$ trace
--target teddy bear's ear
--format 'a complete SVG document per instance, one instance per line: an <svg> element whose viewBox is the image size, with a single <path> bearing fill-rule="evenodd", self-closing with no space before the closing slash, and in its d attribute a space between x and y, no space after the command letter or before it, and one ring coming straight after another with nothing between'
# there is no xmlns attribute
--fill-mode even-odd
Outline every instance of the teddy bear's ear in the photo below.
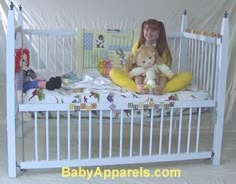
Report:
<svg viewBox="0 0 236 184"><path fill-rule="evenodd" d="M142 48L146 46L142 44L142 46L141 44L139 48Z"/></svg>
<svg viewBox="0 0 236 184"><path fill-rule="evenodd" d="M136 62L136 59L135 54L131 54L133 53L129 54L128 58L127 59L124 66L124 70L126 74L130 74L129 73L132 69Z"/></svg>
<svg viewBox="0 0 236 184"><path fill-rule="evenodd" d="M155 56L156 64L163 64L163 63L162 59L157 51L155 51Z"/></svg>

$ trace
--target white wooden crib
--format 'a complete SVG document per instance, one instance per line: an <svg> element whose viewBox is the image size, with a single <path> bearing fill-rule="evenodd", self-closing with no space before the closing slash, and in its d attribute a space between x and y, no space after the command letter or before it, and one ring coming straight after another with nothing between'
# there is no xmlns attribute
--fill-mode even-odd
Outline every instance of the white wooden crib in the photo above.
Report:
<svg viewBox="0 0 236 184"><path fill-rule="evenodd" d="M207 35L186 31L187 15L184 13L180 32L169 35L169 42L173 58L173 68L176 72L187 71L192 72L193 76L192 84L209 94L208 98L203 100L169 101L161 101L153 103L143 104L135 103L131 104L127 102L118 103L112 108L106 104L101 103L84 105L79 103L25 104L17 102L15 89L14 56L16 45L16 35L15 16L12 4L8 13L6 68L7 119L8 151L8 171L9 177L17 177L17 166L20 170L31 169L90 166L98 166L145 163L205 159L211 159L214 165L220 164L223 127L224 123L225 95L228 61L229 28L227 13L223 17L220 35L216 36ZM72 30L31 30L23 28L22 11L19 11L18 26L22 26L19 32L22 47L30 46L31 53L36 54L34 68L38 70L42 66L55 71L59 61L61 66L66 66L62 63L70 63L68 68L61 67L60 72L75 69L76 54L75 50L76 42L76 32ZM29 112L33 114L33 121L26 121L16 115L20 112L22 113ZM22 137L17 137L16 132L18 125L22 124ZM62 57L51 57L47 52L51 47L53 56L59 55ZM119 116L114 119L114 114L118 112ZM98 114L98 118L94 118L94 112ZM55 44L59 38L61 44ZM159 116L153 114L158 110ZM148 110L149 116L144 116ZM39 118L43 111L43 118ZM54 114L53 119L49 114Z"/></svg>

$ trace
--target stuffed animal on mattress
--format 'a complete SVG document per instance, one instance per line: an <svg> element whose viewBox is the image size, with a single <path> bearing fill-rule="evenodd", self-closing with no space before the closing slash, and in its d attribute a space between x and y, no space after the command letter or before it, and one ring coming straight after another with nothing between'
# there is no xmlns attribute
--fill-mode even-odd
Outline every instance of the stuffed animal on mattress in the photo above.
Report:
<svg viewBox="0 0 236 184"><path fill-rule="evenodd" d="M144 80L145 88L153 88L158 87L159 79L159 75L165 75L168 79L172 79L174 77L174 73L172 72L168 66L163 63L161 58L156 50L156 49L151 46L141 46L137 51L128 58L127 63L125 67L125 70L130 77L132 78L140 75L144 77Z"/></svg>
<svg viewBox="0 0 236 184"><path fill-rule="evenodd" d="M62 84L61 78L57 76L56 77L52 77L47 81L39 78L35 72L31 67L30 69L30 57L29 50L26 48L22 49L16 49L15 56L15 64L16 82L16 86L17 90L21 90L23 85L23 93L30 89L35 88L46 89L50 90L59 89L61 86L61 82Z"/></svg>
<svg viewBox="0 0 236 184"><path fill-rule="evenodd" d="M134 74L135 72L130 73L132 70L141 66L137 66L137 55L143 48L142 48L138 51L134 52L129 55L127 59L123 68L122 69L118 68L112 68L110 71L109 75L112 81L117 85L121 87L129 90L133 92L139 92L136 81L133 79L136 74ZM173 73L168 66L164 64L160 64L159 61L155 65L156 73L157 71L156 75L163 75L170 79L169 80L166 85L162 90L161 93L164 94L169 92L173 92L181 90L185 88L189 85L191 84L192 78L192 73L188 72ZM143 73L145 76L145 70L140 69L142 70L141 74ZM155 49L150 48L150 50L152 49L154 53L155 51L156 53ZM155 57L160 57L159 55L155 55ZM156 82L155 80L156 84L158 84L157 80Z"/></svg>

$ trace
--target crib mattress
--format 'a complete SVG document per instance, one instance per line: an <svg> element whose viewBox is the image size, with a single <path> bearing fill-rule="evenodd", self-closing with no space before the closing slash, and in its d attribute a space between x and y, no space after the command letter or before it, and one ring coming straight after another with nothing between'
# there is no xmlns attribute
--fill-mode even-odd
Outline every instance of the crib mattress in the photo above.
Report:
<svg viewBox="0 0 236 184"><path fill-rule="evenodd" d="M134 93L128 90L121 88L113 83L108 79L104 77L100 76L95 78L88 75L81 80L69 85L63 85L63 87L52 91L45 89L31 89L26 92L24 99L24 104L53 104L51 103L58 104L62 103L77 104L92 104L96 107L98 104L102 104L111 108L115 108L118 104L126 104L127 106L130 104L146 104L152 102L152 104L158 104L165 101L184 101L205 100L209 98L209 96L207 92L200 90L195 87L190 85L186 89L179 91L165 94L161 95L141 94Z"/></svg>

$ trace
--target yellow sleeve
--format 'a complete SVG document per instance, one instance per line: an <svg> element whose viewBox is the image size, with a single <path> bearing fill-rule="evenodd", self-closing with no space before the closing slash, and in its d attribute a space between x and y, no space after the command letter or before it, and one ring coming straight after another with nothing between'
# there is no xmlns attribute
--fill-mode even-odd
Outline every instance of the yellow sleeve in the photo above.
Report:
<svg viewBox="0 0 236 184"><path fill-rule="evenodd" d="M131 50L133 54L137 51L138 47L138 43L140 42L137 41L133 44L132 49L133 50Z"/></svg>
<svg viewBox="0 0 236 184"><path fill-rule="evenodd" d="M165 65L166 64L168 66L172 65L171 64L171 58L169 54L167 54L169 53L165 51L163 52L161 57Z"/></svg>

